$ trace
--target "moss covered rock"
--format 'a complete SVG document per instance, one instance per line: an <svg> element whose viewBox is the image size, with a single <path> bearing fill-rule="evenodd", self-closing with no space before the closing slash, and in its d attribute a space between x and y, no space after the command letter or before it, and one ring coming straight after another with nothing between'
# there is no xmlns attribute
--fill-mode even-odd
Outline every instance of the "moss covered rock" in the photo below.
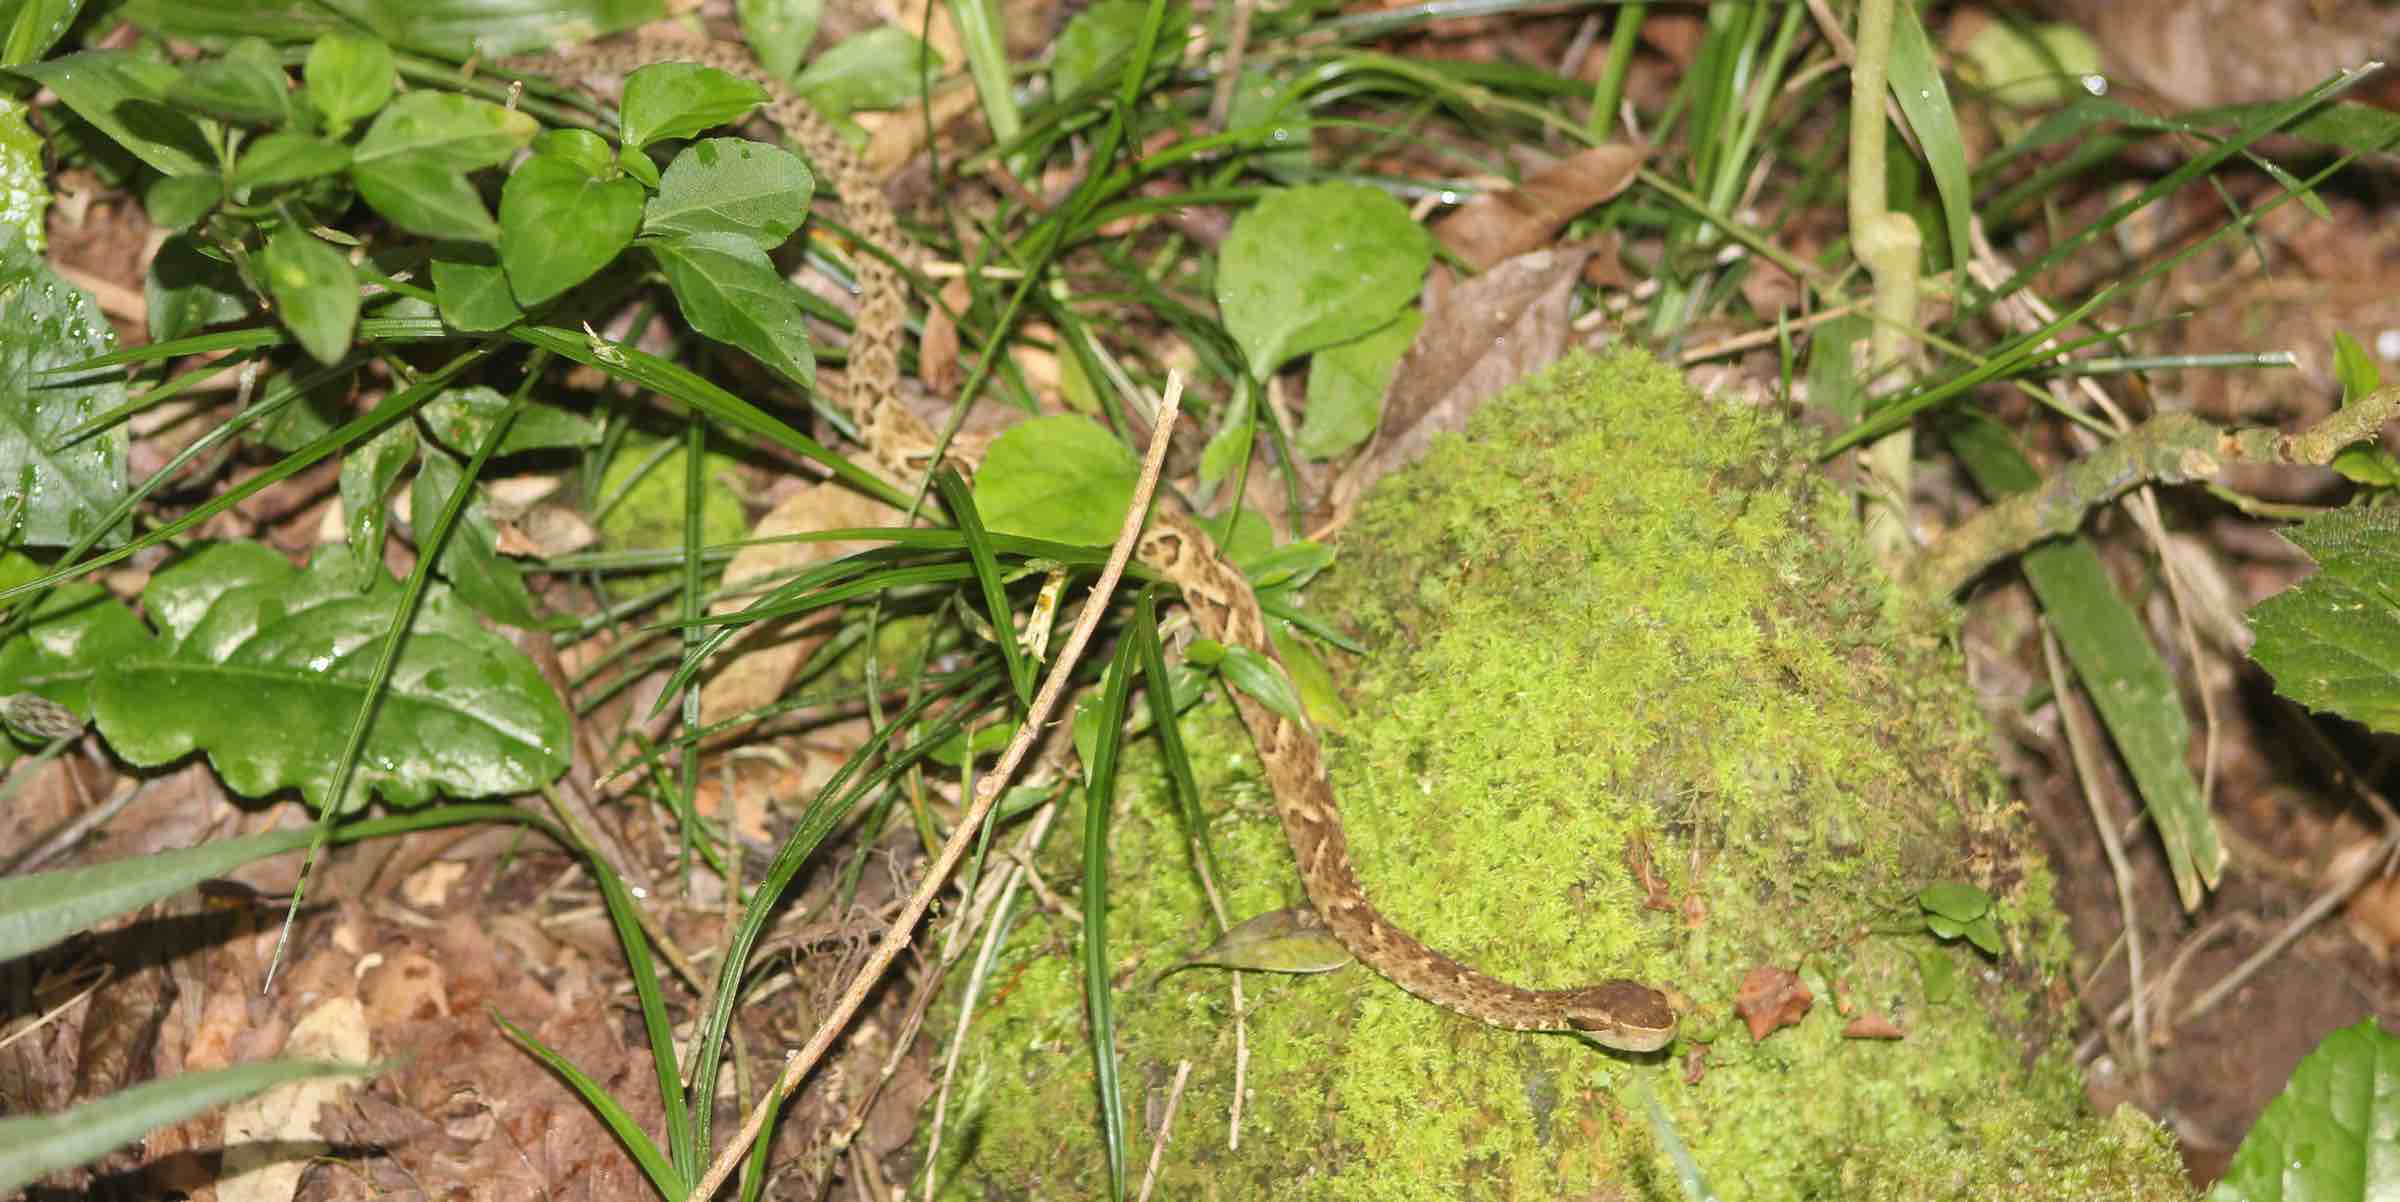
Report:
<svg viewBox="0 0 2400 1202"><path fill-rule="evenodd" d="M1610 1054L1573 1038L1496 1031L1423 1004L1356 964L1318 976L1244 975L1239 1015L1229 973L1170 969L1215 936L1192 845L1205 838L1231 919L1302 903L1302 891L1249 747L1220 701L1186 716L1207 829L1186 829L1152 752L1134 758L1111 827L1107 936L1130 1176L1166 1141L1156 1197L1193 1199L1682 1198L1681 1159L1722 1199L2186 1196L2165 1136L2138 1116L2093 1116L2065 1055L2066 946L2038 852L1993 773L1946 614L1909 610L1888 592L1858 545L1848 505L1775 418L1695 398L1674 374L1641 354L1574 359L1492 401L1470 428L1370 495L1309 604L1372 649L1341 668L1350 709L1329 738L1338 792L1363 880L1385 913L1435 946L1524 985L1551 988L1628 975L1669 988L1686 1013L1682 1040L1656 1056ZM1037 909L1023 914L978 993L940 1139L944 1197L1105 1197L1109 1190L1075 921ZM2000 956L1930 935L1916 894L1940 882L1972 883L1995 898ZM1760 1040L1735 1008L1759 968L1790 970L1816 1001ZM1079 820L1045 848L1050 881L1080 880ZM1847 1038L1849 1019L1873 1015L1903 1038ZM1170 1086L1185 1063L1189 1081L1162 1133Z"/></svg>

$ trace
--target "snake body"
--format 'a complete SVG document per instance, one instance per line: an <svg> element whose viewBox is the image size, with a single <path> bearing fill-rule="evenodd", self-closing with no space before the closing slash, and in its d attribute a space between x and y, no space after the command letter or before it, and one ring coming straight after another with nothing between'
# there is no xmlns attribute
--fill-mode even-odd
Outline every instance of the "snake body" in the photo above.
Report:
<svg viewBox="0 0 2400 1202"><path fill-rule="evenodd" d="M1419 941L1384 917L1367 897L1352 864L1342 820L1313 730L1236 689L1231 691L1241 718L1254 740L1309 899L1326 926L1361 962L1418 998L1495 1027L1529 1031L1576 1031L1608 1047L1644 1053L1667 1045L1676 1034L1678 1016L1663 992L1624 978L1568 989L1530 990L1469 967ZM539 58L506 60L504 66L557 76L619 76L654 62L685 61L716 68L759 85L770 97L764 114L799 146L831 184L853 231L906 264L924 261L899 226L880 181L835 130L783 83L764 73L733 43L639 34L609 45L577 47ZM901 272L876 254L853 255L859 300L840 399L857 424L861 441L885 476L904 486L919 477L941 451L936 432L902 402L899 367L908 292ZM1144 562L1179 587L1200 633L1226 646L1244 648L1281 666L1250 584L1172 495L1164 493L1136 552Z"/></svg>

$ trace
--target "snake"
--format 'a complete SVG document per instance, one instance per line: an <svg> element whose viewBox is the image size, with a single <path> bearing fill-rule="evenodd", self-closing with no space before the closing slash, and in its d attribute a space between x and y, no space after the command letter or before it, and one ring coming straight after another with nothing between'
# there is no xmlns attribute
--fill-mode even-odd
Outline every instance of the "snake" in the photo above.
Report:
<svg viewBox="0 0 2400 1202"><path fill-rule="evenodd" d="M1530 989L1467 966L1409 934L1376 909L1357 876L1319 738L1305 722L1235 688L1228 690L1257 751L1308 899L1327 930L1361 963L1415 997L1467 1018L1512 1031L1576 1033L1607 1048L1636 1053L1662 1049L1676 1037L1679 1015L1663 990L1631 979L1611 979L1572 988ZM905 486L939 462L969 473L974 465L943 445L935 430L903 402L900 371L909 296L904 267L928 261L898 222L880 179L836 129L785 83L759 67L738 43L639 31L612 41L561 47L547 54L499 60L502 68L560 78L620 77L653 62L686 62L711 67L752 83L768 95L762 114L800 148L831 186L851 231L891 257L862 252L853 256L857 303L843 379L831 398L852 417L860 444L886 479ZM1283 669L1252 587L1171 490L1164 490L1135 552L1140 560L1179 589L1197 632L1229 648L1241 648Z"/></svg>

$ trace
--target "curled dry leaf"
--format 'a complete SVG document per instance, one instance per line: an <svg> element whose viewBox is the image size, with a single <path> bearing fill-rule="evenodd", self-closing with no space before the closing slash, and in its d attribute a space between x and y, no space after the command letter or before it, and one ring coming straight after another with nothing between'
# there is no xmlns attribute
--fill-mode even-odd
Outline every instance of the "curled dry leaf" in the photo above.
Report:
<svg viewBox="0 0 2400 1202"><path fill-rule="evenodd" d="M767 622L750 626L730 644L721 666L702 687L702 722L709 723L772 703L781 697L805 659L826 639L823 633L795 633L794 626L810 632L823 628L822 615L805 615L791 622ZM880 526L898 521L896 512L841 485L824 482L793 494L762 518L751 531L752 538L767 538L815 530ZM815 564L874 546L867 542L785 542L748 545L737 552L724 571L723 582L730 588L762 588ZM712 613L734 612L750 602L750 594L730 596L712 606Z"/></svg>
<svg viewBox="0 0 2400 1202"><path fill-rule="evenodd" d="M1808 1012L1814 1001L1813 995L1797 975L1788 970L1769 965L1756 967L1745 975L1737 995L1735 1011L1747 1024L1754 1041L1759 1041L1781 1027L1796 1025Z"/></svg>
<svg viewBox="0 0 2400 1202"><path fill-rule="evenodd" d="M1900 1040L1905 1038L1905 1032L1880 1012L1867 1012L1854 1019L1845 1026L1843 1036L1850 1039Z"/></svg>
<svg viewBox="0 0 2400 1202"><path fill-rule="evenodd" d="M1338 478L1331 493L1336 515L1346 515L1377 480L1420 457L1437 434L1463 431L1474 407L1519 379L1559 359L1569 336L1569 303L1589 249L1564 247L1521 255L1447 291L1438 303L1428 301L1422 330L1394 376L1379 428L1366 451Z"/></svg>
<svg viewBox="0 0 2400 1202"><path fill-rule="evenodd" d="M1587 209L1621 194L1634 179L1647 154L1646 148L1612 143L1582 151L1532 173L1517 187L1481 194L1433 224L1433 231L1445 246L1479 271L1510 258L1550 245L1566 223Z"/></svg>

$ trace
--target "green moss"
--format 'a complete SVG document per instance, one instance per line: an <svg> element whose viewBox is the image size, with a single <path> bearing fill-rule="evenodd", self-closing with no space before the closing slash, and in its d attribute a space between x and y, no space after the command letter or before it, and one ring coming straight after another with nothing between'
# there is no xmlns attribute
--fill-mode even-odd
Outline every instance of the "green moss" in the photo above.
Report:
<svg viewBox="0 0 2400 1202"><path fill-rule="evenodd" d="M1310 601L1376 650L1345 670L1356 718L1333 749L1335 780L1363 880L1388 914L1439 948L1528 985L1558 987L1622 974L1668 985L1687 1008L1685 1038L1661 1057L1618 1057L1563 1037L1497 1032L1416 1001L1357 965L1317 977L1245 976L1246 1020L1236 1030L1226 973L1196 969L1152 980L1214 936L1183 830L1153 760L1136 756L1113 834L1109 933L1132 1165L1140 1168L1178 1063L1192 1064L1156 1196L1183 1198L1490 1199L1682 1195L1640 1100L1653 1096L1720 1198L1988 1197L2042 1194L2184 1197L2165 1139L2139 1119L2107 1123L2087 1113L2057 1040L2065 947L2039 858L1996 784L1944 615L1892 603L1856 544L1847 507L1773 419L1695 399L1667 369L1630 354L1571 361L1486 406L1471 430L1376 490L1343 538L1342 559ZM1024 917L978 1006L943 1138L946 1197L1090 1197L1106 1193L1073 922L1038 912ZM1226 903L1235 920L1302 897L1246 739L1218 705L1187 720ZM1998 965L1925 935L1910 898L1935 880L1971 880L1999 897L2011 955ZM1744 974L1763 965L1796 969L1820 1001L1802 1022L1755 1043L1732 1009ZM1832 999L1895 1019L1906 1040L1846 1040ZM1949 956L1971 987L1943 1005L1925 1000L1919 962ZM1627 856L1640 846L1671 904L1648 910ZM1078 879L1072 833L1046 850L1051 881ZM1239 1148L1228 1143L1236 1066L1247 1053Z"/></svg>

